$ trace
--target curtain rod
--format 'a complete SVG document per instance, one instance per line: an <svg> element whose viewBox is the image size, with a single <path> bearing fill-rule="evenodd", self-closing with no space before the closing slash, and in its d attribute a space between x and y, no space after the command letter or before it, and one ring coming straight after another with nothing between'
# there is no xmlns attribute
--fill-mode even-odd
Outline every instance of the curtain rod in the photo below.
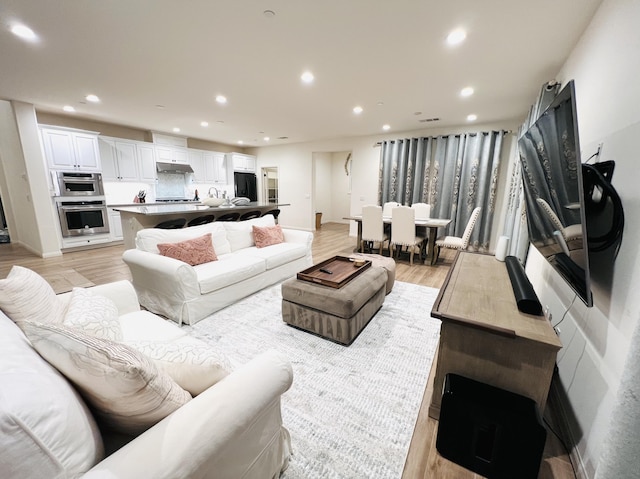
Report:
<svg viewBox="0 0 640 479"><path fill-rule="evenodd" d="M422 138L443 138L451 136L458 137L465 135L474 136L481 134L488 134L492 132L501 132L505 134L511 134L514 132L511 130L504 130L494 131L496 130L489 132L473 132L456 134L444 135L440 135L436 137L419 137ZM377 142L373 144L374 149L375 148L380 146L385 142L381 141ZM401 140L387 140L388 142L393 143Z"/></svg>

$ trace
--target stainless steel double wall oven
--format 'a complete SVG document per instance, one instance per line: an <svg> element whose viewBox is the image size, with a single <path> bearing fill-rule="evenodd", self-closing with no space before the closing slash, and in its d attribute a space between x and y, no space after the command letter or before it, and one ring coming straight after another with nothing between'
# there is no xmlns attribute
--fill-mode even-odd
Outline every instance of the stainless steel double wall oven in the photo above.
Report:
<svg viewBox="0 0 640 479"><path fill-rule="evenodd" d="M54 180L56 191L55 199L63 238L104 234L109 234L108 215L101 174L97 173L65 172L55 172Z"/></svg>

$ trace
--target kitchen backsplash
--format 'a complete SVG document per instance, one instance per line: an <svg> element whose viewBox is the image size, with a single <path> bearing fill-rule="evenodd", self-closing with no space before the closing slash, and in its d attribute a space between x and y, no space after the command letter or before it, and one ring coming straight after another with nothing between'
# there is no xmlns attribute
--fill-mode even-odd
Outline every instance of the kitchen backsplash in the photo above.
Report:
<svg viewBox="0 0 640 479"><path fill-rule="evenodd" d="M156 197L161 198L186 198L193 199L193 194L189 191L188 184L190 175L158 172L157 174Z"/></svg>

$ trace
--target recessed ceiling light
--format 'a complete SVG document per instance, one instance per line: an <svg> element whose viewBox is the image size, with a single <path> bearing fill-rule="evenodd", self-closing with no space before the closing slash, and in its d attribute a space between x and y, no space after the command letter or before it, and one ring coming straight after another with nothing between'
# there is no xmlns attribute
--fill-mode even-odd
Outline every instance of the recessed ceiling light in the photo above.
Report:
<svg viewBox="0 0 640 479"><path fill-rule="evenodd" d="M177 133L180 132L180 128L176 127L174 127L173 130L173 132Z"/></svg>
<svg viewBox="0 0 640 479"><path fill-rule="evenodd" d="M203 121L199 124L203 127L205 127L209 126L209 123L207 121Z"/></svg>
<svg viewBox="0 0 640 479"><path fill-rule="evenodd" d="M450 32L446 40L449 45L454 46L459 44L463 42L466 38L466 31L460 28L459 28Z"/></svg>
<svg viewBox="0 0 640 479"><path fill-rule="evenodd" d="M244 143L243 140L238 140L237 143L241 145Z"/></svg>
<svg viewBox="0 0 640 479"><path fill-rule="evenodd" d="M307 71L301 75L301 80L305 83L312 83L314 80L314 76L311 72Z"/></svg>
<svg viewBox="0 0 640 479"><path fill-rule="evenodd" d="M353 113L357 114L357 115L362 113L363 112L363 108L360 106L355 106L353 109Z"/></svg>
<svg viewBox="0 0 640 479"><path fill-rule="evenodd" d="M269 142L270 141L270 137L266 136L262 139L266 142Z"/></svg>
<svg viewBox="0 0 640 479"><path fill-rule="evenodd" d="M272 10L265 10L263 13L264 16L268 18L272 18L277 14Z"/></svg>
<svg viewBox="0 0 640 479"><path fill-rule="evenodd" d="M69 105L67 105L63 107L63 110L66 112L74 112L76 111L74 107Z"/></svg>
<svg viewBox="0 0 640 479"><path fill-rule="evenodd" d="M86 96L85 99L90 102L96 103L100 102L100 101L99 97L93 94L90 94Z"/></svg>
<svg viewBox="0 0 640 479"><path fill-rule="evenodd" d="M380 101L379 101L375 104L378 106L383 106L384 104L384 102Z"/></svg>
<svg viewBox="0 0 640 479"><path fill-rule="evenodd" d="M386 125L383 125L382 129L385 131L391 130L389 129L391 128L389 124L385 124Z"/></svg>
<svg viewBox="0 0 640 479"><path fill-rule="evenodd" d="M223 95L217 95L215 99L219 104L226 104L227 102L227 98Z"/></svg>
<svg viewBox="0 0 640 479"><path fill-rule="evenodd" d="M29 41L33 41L37 40L37 37L33 30L26 26L21 24L16 24L11 28L11 32L15 35L25 40Z"/></svg>
<svg viewBox="0 0 640 479"><path fill-rule="evenodd" d="M469 114L467 117L467 121L472 122L477 120L477 115L473 114Z"/></svg>
<svg viewBox="0 0 640 479"><path fill-rule="evenodd" d="M460 91L460 95L463 97L468 97L474 94L474 89L471 87L465 87Z"/></svg>

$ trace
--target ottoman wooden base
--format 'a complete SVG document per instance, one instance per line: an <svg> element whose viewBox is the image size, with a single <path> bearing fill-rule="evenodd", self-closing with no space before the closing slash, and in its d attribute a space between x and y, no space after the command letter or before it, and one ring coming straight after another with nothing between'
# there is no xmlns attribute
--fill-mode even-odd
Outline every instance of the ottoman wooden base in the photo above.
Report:
<svg viewBox="0 0 640 479"><path fill-rule="evenodd" d="M364 273L351 281L341 289L336 289L295 279L287 281L282 285L283 300L282 305L283 321L290 325L344 345L350 345L380 308L384 301L386 290L386 271L381 268L371 268Z"/></svg>

